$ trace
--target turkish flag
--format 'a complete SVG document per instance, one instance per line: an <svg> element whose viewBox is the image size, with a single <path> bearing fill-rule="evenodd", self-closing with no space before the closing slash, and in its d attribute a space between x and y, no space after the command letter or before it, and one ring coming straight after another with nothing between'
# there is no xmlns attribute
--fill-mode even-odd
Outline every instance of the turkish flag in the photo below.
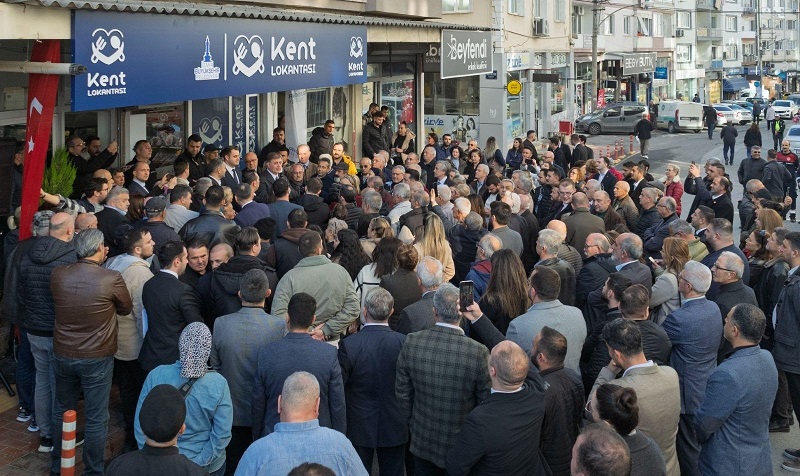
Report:
<svg viewBox="0 0 800 476"><path fill-rule="evenodd" d="M47 152L50 141L54 110L57 98L59 75L29 74L29 91L27 105L27 120L24 169L23 176L22 201L20 233L20 240L30 237L33 217L38 208ZM60 62L60 40L42 40L34 43L30 61L35 62Z"/></svg>

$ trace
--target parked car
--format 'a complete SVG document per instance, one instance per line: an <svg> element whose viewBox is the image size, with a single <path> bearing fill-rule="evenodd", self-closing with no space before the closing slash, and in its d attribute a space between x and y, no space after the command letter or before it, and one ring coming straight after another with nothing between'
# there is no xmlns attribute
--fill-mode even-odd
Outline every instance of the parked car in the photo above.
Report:
<svg viewBox="0 0 800 476"><path fill-rule="evenodd" d="M798 108L793 101L789 100L775 100L772 104L776 117L787 119L791 119L796 113L797 115Z"/></svg>
<svg viewBox="0 0 800 476"><path fill-rule="evenodd" d="M753 118L752 111L746 108L734 103L725 104L735 111L739 111L741 115L741 119L739 124L747 124L752 122Z"/></svg>
<svg viewBox="0 0 800 476"><path fill-rule="evenodd" d="M720 114L726 119L726 123L734 124L738 124L742 120L741 112L733 109L727 105L723 104L713 104L712 107L717 111L717 115L719 119ZM720 122L718 118L718 125L720 125Z"/></svg>
<svg viewBox="0 0 800 476"><path fill-rule="evenodd" d="M728 103L729 102L733 104L735 104L744 108L751 112L751 116L754 108L754 103L742 100L735 100L733 101L724 101L724 103ZM759 115L763 118L763 107Z"/></svg>
<svg viewBox="0 0 800 476"><path fill-rule="evenodd" d="M798 107L800 107L800 94L789 94L785 99L795 102L793 103Z"/></svg>
<svg viewBox="0 0 800 476"><path fill-rule="evenodd" d="M793 125L789 127L785 137L785 139L789 141L790 145L790 150L796 154L800 155L800 125Z"/></svg>
<svg viewBox="0 0 800 476"><path fill-rule="evenodd" d="M746 97L748 98L744 98L745 101L751 103L751 104L756 102L760 103L762 107L762 111L763 111L767 101L764 99L753 97Z"/></svg>
<svg viewBox="0 0 800 476"><path fill-rule="evenodd" d="M634 102L624 102L607 105L603 108L598 109L577 119L575 123L575 130L595 135L606 132L611 133L631 133L634 127L644 114L648 112L646 105Z"/></svg>
<svg viewBox="0 0 800 476"><path fill-rule="evenodd" d="M657 127L667 129L671 134L680 131L691 131L698 132L703 129L704 125L702 120L703 114L703 105L698 103L682 101L661 101L658 107Z"/></svg>

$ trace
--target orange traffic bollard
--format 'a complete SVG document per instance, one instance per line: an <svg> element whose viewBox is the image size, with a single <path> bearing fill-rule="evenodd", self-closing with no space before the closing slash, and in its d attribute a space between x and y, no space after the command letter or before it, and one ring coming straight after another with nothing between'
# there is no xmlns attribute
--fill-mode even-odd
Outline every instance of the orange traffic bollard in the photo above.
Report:
<svg viewBox="0 0 800 476"><path fill-rule="evenodd" d="M632 134L630 134L630 153L633 154L634 150L634 135Z"/></svg>
<svg viewBox="0 0 800 476"><path fill-rule="evenodd" d="M75 476L76 437L76 425L77 415L74 410L69 410L64 413L62 432L61 469L61 476Z"/></svg>

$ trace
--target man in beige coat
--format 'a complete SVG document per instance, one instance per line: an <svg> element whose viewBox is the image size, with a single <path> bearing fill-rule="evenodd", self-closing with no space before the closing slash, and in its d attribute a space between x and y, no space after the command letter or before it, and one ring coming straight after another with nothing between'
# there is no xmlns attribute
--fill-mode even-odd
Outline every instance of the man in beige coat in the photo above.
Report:
<svg viewBox="0 0 800 476"><path fill-rule="evenodd" d="M641 333L636 323L628 319L618 318L605 325L602 334L611 356L611 362L602 368L592 389L593 394L601 384L610 383L636 390L639 409L639 425L637 429L654 440L661 449L665 461L668 476L678 476L680 472L675 446L680 416L680 392L678 375L672 368L655 364L644 357Z"/></svg>
<svg viewBox="0 0 800 476"><path fill-rule="evenodd" d="M136 441L134 435L134 419L137 402L146 374L137 361L142 344L144 332L143 325L143 314L142 291L145 283L153 277L148 260L153 254L155 245L150 232L143 228L136 228L127 232L123 239L123 249L125 253L117 256L106 262L105 268L120 272L133 302L133 311L125 315L117 315L118 330L117 351L114 357L114 363L118 373L123 416L126 432L125 446L132 450L136 449Z"/></svg>

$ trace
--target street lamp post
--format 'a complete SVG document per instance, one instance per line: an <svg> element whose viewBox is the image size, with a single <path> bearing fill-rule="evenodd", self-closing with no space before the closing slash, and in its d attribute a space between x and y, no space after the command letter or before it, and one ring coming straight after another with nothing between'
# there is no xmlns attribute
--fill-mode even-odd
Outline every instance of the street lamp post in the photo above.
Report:
<svg viewBox="0 0 800 476"><path fill-rule="evenodd" d="M762 57L765 52L762 52L761 37L760 8L760 0L756 0L756 44L758 76L759 76L758 85L755 96L761 100L763 96L762 92L763 84L763 68Z"/></svg>
<svg viewBox="0 0 800 476"><path fill-rule="evenodd" d="M595 110L597 106L598 82L598 69L597 65L598 61L598 36L599 24L598 20L600 8L599 4L599 0L593 0L592 7L592 21L593 25L592 32L592 88L590 98L592 98L591 105L591 110Z"/></svg>

